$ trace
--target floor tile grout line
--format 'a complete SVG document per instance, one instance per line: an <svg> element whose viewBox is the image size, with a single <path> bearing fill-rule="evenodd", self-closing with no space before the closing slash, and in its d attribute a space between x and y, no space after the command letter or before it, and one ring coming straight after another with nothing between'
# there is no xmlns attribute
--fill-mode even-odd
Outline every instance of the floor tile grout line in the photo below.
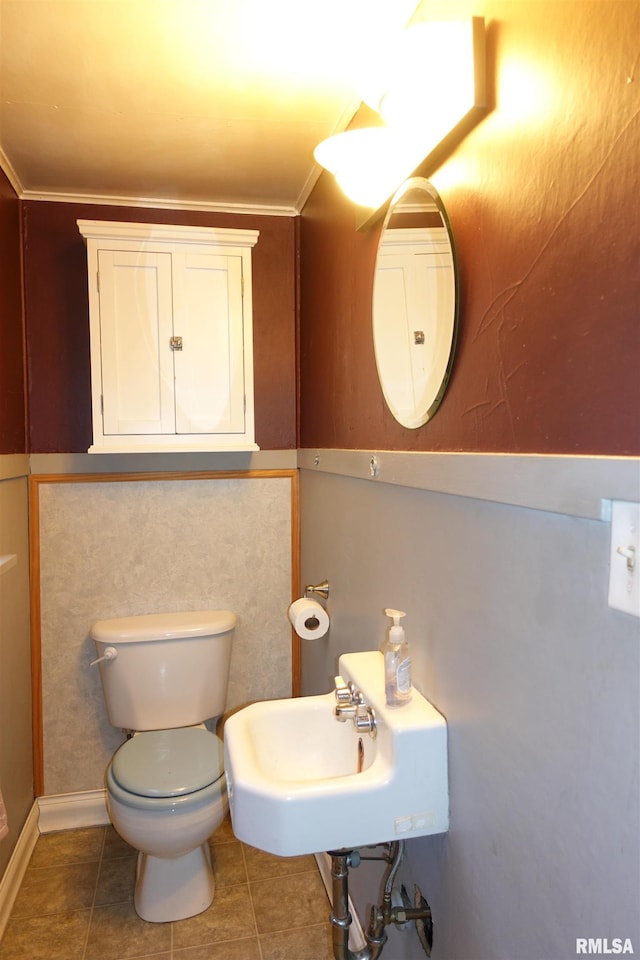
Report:
<svg viewBox="0 0 640 960"><path fill-rule="evenodd" d="M82 955L82 960L86 960L88 945L93 919L95 903L97 896L97 892L102 866L104 855L104 851L106 843L106 828L103 828L102 840L98 862L98 869L97 869L93 895L92 902L89 911L89 920L85 937Z"/></svg>
<svg viewBox="0 0 640 960"><path fill-rule="evenodd" d="M257 919L253 899L251 883L245 848L245 845L242 841L240 845L244 864L248 892L251 911L253 919L256 941L258 946L259 960L264 960L262 945L258 929Z"/></svg>

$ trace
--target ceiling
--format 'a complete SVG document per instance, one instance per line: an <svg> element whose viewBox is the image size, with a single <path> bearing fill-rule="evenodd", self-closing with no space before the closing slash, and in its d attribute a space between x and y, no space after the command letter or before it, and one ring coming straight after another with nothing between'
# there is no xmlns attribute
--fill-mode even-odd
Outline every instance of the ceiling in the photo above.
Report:
<svg viewBox="0 0 640 960"><path fill-rule="evenodd" d="M417 0L0 0L0 163L21 198L75 199L226 210L266 211L291 215L299 212L320 172L313 160L313 147L322 139L345 128L360 104L355 93L354 72L364 57L375 57L385 39L409 20Z"/></svg>

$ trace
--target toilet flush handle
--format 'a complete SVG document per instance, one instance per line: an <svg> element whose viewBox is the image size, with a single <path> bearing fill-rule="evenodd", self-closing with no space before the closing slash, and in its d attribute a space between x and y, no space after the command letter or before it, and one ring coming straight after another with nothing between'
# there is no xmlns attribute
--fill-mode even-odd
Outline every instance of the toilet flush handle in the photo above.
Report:
<svg viewBox="0 0 640 960"><path fill-rule="evenodd" d="M99 663L103 661L108 661L117 658L118 652L116 648L112 646L107 646L104 651L104 655L90 662L91 667L92 666Z"/></svg>

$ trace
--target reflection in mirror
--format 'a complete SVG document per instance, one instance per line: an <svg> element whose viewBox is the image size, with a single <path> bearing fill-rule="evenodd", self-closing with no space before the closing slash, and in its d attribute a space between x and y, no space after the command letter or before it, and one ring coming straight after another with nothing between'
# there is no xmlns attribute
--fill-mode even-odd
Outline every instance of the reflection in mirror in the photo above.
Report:
<svg viewBox="0 0 640 960"><path fill-rule="evenodd" d="M418 428L433 417L443 397L450 375L454 354L458 317L457 271L453 238L444 206L436 190L425 178L411 178L401 187L394 197L387 213L380 238L376 260L373 299L373 333L377 370L386 403L396 420L405 427Z"/></svg>

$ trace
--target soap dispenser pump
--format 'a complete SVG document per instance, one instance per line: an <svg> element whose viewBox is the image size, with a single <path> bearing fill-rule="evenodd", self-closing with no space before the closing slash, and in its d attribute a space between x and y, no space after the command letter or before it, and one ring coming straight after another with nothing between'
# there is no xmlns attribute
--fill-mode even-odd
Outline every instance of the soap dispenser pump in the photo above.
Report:
<svg viewBox="0 0 640 960"><path fill-rule="evenodd" d="M409 702L412 694L411 677L411 664L409 646L405 633L399 621L406 615L403 611L387 608L384 613L393 621L381 646L381 651L384 656L385 690L387 706L401 706Z"/></svg>

